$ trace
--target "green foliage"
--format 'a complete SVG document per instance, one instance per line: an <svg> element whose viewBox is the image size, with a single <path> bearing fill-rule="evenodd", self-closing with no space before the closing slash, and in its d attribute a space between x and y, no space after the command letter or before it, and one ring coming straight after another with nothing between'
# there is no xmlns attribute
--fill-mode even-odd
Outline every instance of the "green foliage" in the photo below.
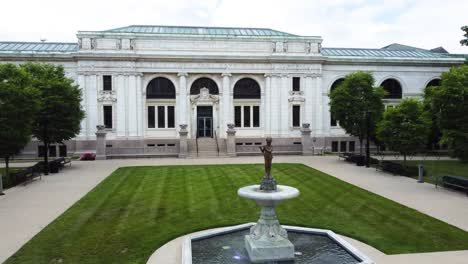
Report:
<svg viewBox="0 0 468 264"><path fill-rule="evenodd" d="M334 119L339 120L340 125L347 133L359 137L361 140L367 136L366 112L370 111L370 126L371 138L374 135L377 122L381 119L384 108L382 101L384 94L384 90L379 87L374 87L374 79L371 73L359 71L346 76L344 81L335 89L330 94L330 111Z"/></svg>
<svg viewBox="0 0 468 264"><path fill-rule="evenodd" d="M452 67L450 71L442 74L442 82L440 87L431 90L427 95L426 100L436 114L438 124L442 132L442 142L448 144L452 156L460 159L464 161L468 161L468 74L468 65L456 67Z"/></svg>
<svg viewBox="0 0 468 264"><path fill-rule="evenodd" d="M461 30L464 31L464 35L463 35L464 37L461 41L460 39L460 44L463 46L468 46L468 26L463 26L462 25Z"/></svg>
<svg viewBox="0 0 468 264"><path fill-rule="evenodd" d="M31 79L28 73L23 69L13 64L0 64L0 157L5 160L8 168L8 161L11 156L18 154L23 147L30 141L32 132L32 127L34 115L39 106L39 102L37 98L38 94L37 90L31 86ZM10 173L7 169L6 174Z"/></svg>
<svg viewBox="0 0 468 264"><path fill-rule="evenodd" d="M431 123L430 131L427 143L428 149L434 149L435 146L439 144L442 137L442 132L440 129L437 119L438 110L433 106L433 102L432 98L434 97L434 92L440 87L436 86L432 86L424 88L424 97L423 106L424 110L428 113Z"/></svg>
<svg viewBox="0 0 468 264"><path fill-rule="evenodd" d="M430 130L431 124L429 114L423 110L423 105L415 99L409 98L402 100L400 104L395 107L386 109L382 120L378 123L377 130L377 137L382 142L390 149L398 152L405 156L413 154L425 147Z"/></svg>
<svg viewBox="0 0 468 264"><path fill-rule="evenodd" d="M40 92L39 97L42 103L41 108L37 111L33 128L33 135L41 141L51 143L55 143L70 139L76 136L80 130L80 123L84 116L84 112L81 108L81 91L78 86L73 84L73 80L66 77L62 66L56 66L49 64L28 63L20 66L32 75L32 85Z"/></svg>

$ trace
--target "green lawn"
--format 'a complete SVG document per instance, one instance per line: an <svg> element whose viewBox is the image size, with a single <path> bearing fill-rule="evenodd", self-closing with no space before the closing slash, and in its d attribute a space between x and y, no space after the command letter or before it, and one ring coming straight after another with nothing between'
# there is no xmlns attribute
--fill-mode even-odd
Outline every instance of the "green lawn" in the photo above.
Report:
<svg viewBox="0 0 468 264"><path fill-rule="evenodd" d="M448 175L453 175L467 177L468 179L468 163L463 163L459 161L455 160L430 160L420 161L412 160L406 162L410 166L416 166L422 163L426 171L426 175L424 179L427 182L435 184L436 178L441 176ZM417 178L417 175L414 175L413 178Z"/></svg>
<svg viewBox="0 0 468 264"><path fill-rule="evenodd" d="M256 221L260 210L253 202L237 196L237 188L259 182L263 172L263 165L212 165L208 166L173 166L120 168L21 248L5 263L144 263L155 250L167 242L179 236L199 230ZM289 164L274 164L273 172L279 183L297 187L301 192L300 196L279 206L278 213L282 224L331 229L338 233L355 238L390 254L468 249L468 233L452 226L394 202L346 183L328 175L303 165Z"/></svg>

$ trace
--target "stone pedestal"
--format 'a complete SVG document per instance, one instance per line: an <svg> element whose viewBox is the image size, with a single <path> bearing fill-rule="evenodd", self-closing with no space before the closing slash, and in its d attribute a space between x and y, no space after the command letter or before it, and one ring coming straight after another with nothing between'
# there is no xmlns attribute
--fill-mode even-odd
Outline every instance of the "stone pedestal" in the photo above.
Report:
<svg viewBox="0 0 468 264"><path fill-rule="evenodd" d="M294 259L294 246L288 239L286 230L279 224L274 207L262 207L260 218L257 224L251 227L250 234L245 236L245 247L248 253L250 261L254 263L262 263L272 261L285 261Z"/></svg>
<svg viewBox="0 0 468 264"><path fill-rule="evenodd" d="M188 133L187 128L187 124L182 124L180 125L179 138L179 153L178 157L181 158L187 158L188 156L188 146L187 137Z"/></svg>
<svg viewBox="0 0 468 264"><path fill-rule="evenodd" d="M235 128L235 125L233 124L228 124L227 137L227 155L231 157L233 157L237 156L236 151L236 147L235 136L236 132L234 128Z"/></svg>
<svg viewBox="0 0 468 264"><path fill-rule="evenodd" d="M96 134L95 132L96 138L96 155L95 159L98 160L105 160L106 158L106 136L107 132L105 130L105 126L101 125L97 125L99 126L96 126L97 130Z"/></svg>
<svg viewBox="0 0 468 264"><path fill-rule="evenodd" d="M302 150L302 154L305 156L313 155L313 145L311 137L310 138L311 133L310 124L306 123L304 123L302 124L301 133L301 138Z"/></svg>

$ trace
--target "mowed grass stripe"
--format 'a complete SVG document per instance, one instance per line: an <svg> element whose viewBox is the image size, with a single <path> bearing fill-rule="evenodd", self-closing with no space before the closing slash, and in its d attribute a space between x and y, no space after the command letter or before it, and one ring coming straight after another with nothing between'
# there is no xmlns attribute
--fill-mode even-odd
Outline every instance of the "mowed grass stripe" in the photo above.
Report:
<svg viewBox="0 0 468 264"><path fill-rule="evenodd" d="M172 239L185 234L209 228L256 221L260 210L253 202L237 196L237 189L246 185L259 183L264 172L261 164L244 165L170 166L120 168L19 250L7 263L144 263L156 249ZM302 192L299 197L278 205L279 220L284 224L331 229L338 233L353 237L390 254L439 251L468 249L468 233L409 208L339 180L321 172L300 164L274 164L273 173L280 184L296 186Z"/></svg>

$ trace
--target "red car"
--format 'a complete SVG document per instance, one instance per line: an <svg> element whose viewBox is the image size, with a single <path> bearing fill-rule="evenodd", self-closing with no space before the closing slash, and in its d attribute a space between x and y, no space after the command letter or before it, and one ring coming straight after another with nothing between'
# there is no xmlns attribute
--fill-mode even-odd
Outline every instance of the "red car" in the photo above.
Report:
<svg viewBox="0 0 468 264"><path fill-rule="evenodd" d="M93 153L84 153L80 158L81 161L91 160L95 160L96 155Z"/></svg>

